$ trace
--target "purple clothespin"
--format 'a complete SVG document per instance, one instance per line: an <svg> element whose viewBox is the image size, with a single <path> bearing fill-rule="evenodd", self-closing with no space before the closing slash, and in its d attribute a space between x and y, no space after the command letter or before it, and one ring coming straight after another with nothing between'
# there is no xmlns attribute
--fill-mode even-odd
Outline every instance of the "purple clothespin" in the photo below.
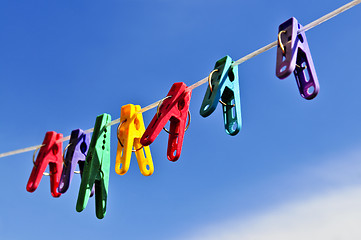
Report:
<svg viewBox="0 0 361 240"><path fill-rule="evenodd" d="M71 132L69 143L67 150L66 156L64 160L64 165L58 189L59 193L65 193L68 189L73 176L77 165L79 164L80 173L82 176L84 164L89 147L90 141L90 134L85 134L83 130L77 129ZM94 189L93 187L90 197L94 194Z"/></svg>
<svg viewBox="0 0 361 240"><path fill-rule="evenodd" d="M288 20L279 26L278 41L277 53L276 74L277 78L283 79L289 76L293 71L295 76L300 93L303 98L310 100L317 96L319 89L319 84L306 37L305 32L298 33L298 30L302 28L296 19L292 17Z"/></svg>

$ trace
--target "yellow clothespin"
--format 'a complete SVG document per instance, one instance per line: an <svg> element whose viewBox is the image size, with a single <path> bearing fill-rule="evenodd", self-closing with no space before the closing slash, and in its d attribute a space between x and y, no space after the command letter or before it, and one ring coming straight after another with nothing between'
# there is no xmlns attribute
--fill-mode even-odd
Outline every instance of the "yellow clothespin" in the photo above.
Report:
<svg viewBox="0 0 361 240"><path fill-rule="evenodd" d="M141 173L145 176L149 176L154 172L154 168L149 146L143 146L140 142L140 140L145 131L145 128L143 120L142 113L137 113L140 111L141 107L137 105L128 104L121 107L121 114L120 123L117 131L118 143L115 168L116 173L120 175L124 175L128 171L130 163L132 152L136 152L135 153Z"/></svg>

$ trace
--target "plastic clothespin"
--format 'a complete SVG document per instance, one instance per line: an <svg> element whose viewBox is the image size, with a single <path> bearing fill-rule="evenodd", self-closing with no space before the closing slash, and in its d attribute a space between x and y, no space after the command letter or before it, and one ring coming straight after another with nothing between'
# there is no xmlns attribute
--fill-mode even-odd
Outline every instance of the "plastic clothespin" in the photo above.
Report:
<svg viewBox="0 0 361 240"><path fill-rule="evenodd" d="M50 181L51 193L53 197L60 197L61 193L57 192L58 187L63 166L62 155L62 141L56 141L60 139L64 136L59 133L52 131L46 132L46 134L41 148L35 162L29 179L27 185L26 189L30 192L34 192L37 188L41 180L48 165L51 173L45 174L50 176Z"/></svg>
<svg viewBox="0 0 361 240"><path fill-rule="evenodd" d="M305 33L304 31L298 34L298 30L303 27L298 23L297 19L292 17L288 20L279 26L276 71L276 76L281 79L288 77L293 71L295 76L300 94L304 98L310 100L316 97L319 91L319 84L317 76Z"/></svg>
<svg viewBox="0 0 361 240"><path fill-rule="evenodd" d="M232 66L233 61L230 56L225 56L225 57L217 61L215 65L214 69L209 76L209 80L208 85L200 110L200 116L207 117L213 113L217 106L218 102L222 103L224 121L226 133L233 136L237 134L240 130L242 126L241 107L240 94L239 87L238 66Z"/></svg>
<svg viewBox="0 0 361 240"><path fill-rule="evenodd" d="M67 151L66 155L64 159L64 165L58 188L59 193L65 193L68 189L71 182L77 165L79 164L79 172L82 176L84 165L85 159L88 151L90 140L90 134L85 134L83 130L77 129L71 132L69 143L67 147ZM93 187L90 197L94 194L94 189Z"/></svg>
<svg viewBox="0 0 361 240"><path fill-rule="evenodd" d="M97 116L92 137L91 140L85 162L77 201L76 210L80 212L85 209L89 199L92 188L95 186L95 191L96 213L97 218L101 219L105 216L108 191L110 164L110 126L106 126L111 120L111 116L108 114L104 114Z"/></svg>
<svg viewBox="0 0 361 240"><path fill-rule="evenodd" d="M144 146L140 143L140 139L145 131L145 129L142 114L137 112L142 108L138 105L129 104L121 107L121 115L120 122L117 133L118 141L117 153L116 158L115 170L117 174L122 175L126 173L129 168L132 151L135 153L141 173L145 176L149 176L153 173L154 169L152 158L149 146Z"/></svg>
<svg viewBox="0 0 361 240"><path fill-rule="evenodd" d="M169 135L167 152L167 156L170 161L175 161L179 159L181 153L184 135L186 129L187 115L189 115L189 106L192 90L187 87L185 83L181 82L173 84L170 90L165 98L159 103L158 107L157 112L141 138L140 142L143 146L147 146L151 144L156 138L169 120L170 122L170 130L168 131Z"/></svg>

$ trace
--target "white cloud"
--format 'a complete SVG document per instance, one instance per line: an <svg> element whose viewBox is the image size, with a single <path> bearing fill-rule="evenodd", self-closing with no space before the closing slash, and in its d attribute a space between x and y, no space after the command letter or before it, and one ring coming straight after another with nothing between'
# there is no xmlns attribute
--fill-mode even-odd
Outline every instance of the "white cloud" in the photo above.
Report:
<svg viewBox="0 0 361 240"><path fill-rule="evenodd" d="M328 240L359 240L361 237L361 186L358 186L328 193L313 197L307 200L287 204L273 210L254 217L251 219L233 220L219 224L207 227L189 236L183 236L182 239L195 240L258 240L303 240L307 239Z"/></svg>
<svg viewBox="0 0 361 240"><path fill-rule="evenodd" d="M359 148L357 149L349 150L349 151L337 154L334 154L330 156L324 157L325 161L323 161L324 163L319 164L315 164L309 167L303 171L308 177L315 178L329 182L345 185L357 183L361 183L361 152Z"/></svg>
<svg viewBox="0 0 361 240"><path fill-rule="evenodd" d="M329 157L327 163L301 170L296 175L308 178L322 180L329 183L334 186L332 190L328 187L320 190L319 192L310 194L309 197L301 199L292 199L285 203L254 216L247 219L241 215L238 219L232 219L228 221L207 226L189 235L183 236L178 239L197 240L303 240L309 239L322 240L357 240L361 239L361 187L360 183L361 167L361 152L357 150Z"/></svg>

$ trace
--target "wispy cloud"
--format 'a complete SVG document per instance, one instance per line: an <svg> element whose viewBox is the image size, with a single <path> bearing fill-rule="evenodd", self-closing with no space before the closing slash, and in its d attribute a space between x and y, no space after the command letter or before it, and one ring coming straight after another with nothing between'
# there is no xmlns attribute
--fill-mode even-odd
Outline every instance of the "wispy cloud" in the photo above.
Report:
<svg viewBox="0 0 361 240"><path fill-rule="evenodd" d="M215 225L209 226L189 236L183 236L182 239L197 240L241 240L264 240L268 239L281 240L303 240L307 239L328 240L359 240L361 235L361 186L360 186L327 193L298 202L289 203L278 208L254 217L250 219L234 220Z"/></svg>
<svg viewBox="0 0 361 240"><path fill-rule="evenodd" d="M201 229L187 236L183 236L179 239L196 240L231 240L235 239L250 240L303 240L307 239L328 240L354 240L361 238L361 151L356 150L334 156L328 157L328 161L315 167L306 168L301 170L298 175L302 174L302 177L321 180L332 184L331 188L325 184L325 188L317 192L310 193L309 196L302 199L293 199L246 219L241 216L235 219L231 219L225 222L212 224Z"/></svg>

